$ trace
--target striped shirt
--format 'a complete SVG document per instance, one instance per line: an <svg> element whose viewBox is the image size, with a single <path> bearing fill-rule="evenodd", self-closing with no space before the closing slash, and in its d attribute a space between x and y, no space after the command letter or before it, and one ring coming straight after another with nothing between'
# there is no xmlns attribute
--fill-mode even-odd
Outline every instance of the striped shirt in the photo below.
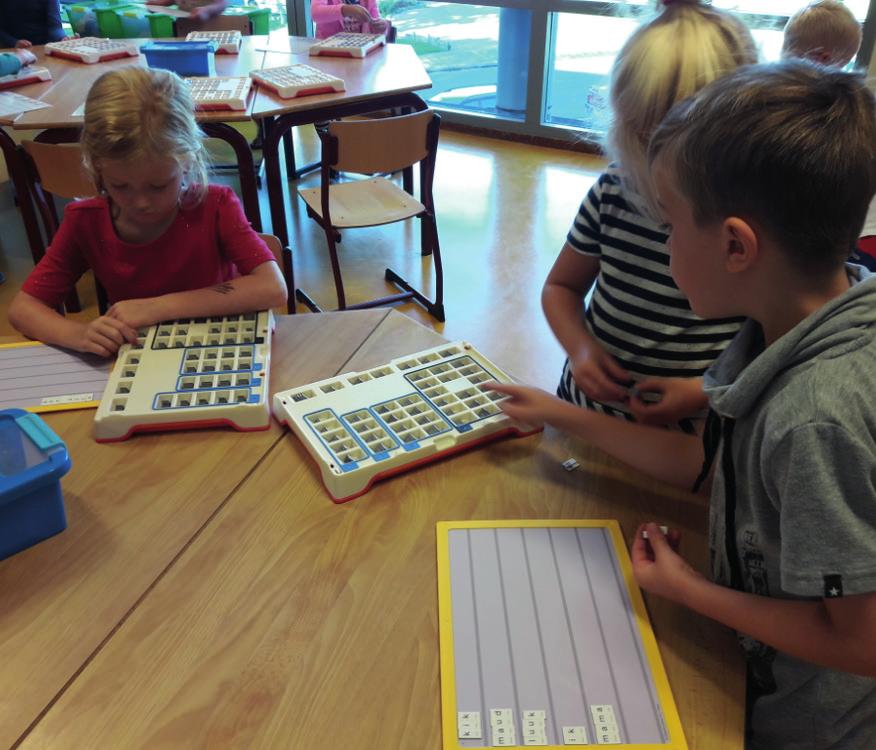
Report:
<svg viewBox="0 0 876 750"><path fill-rule="evenodd" d="M631 375L636 382L648 377L695 377L701 375L727 346L741 326L742 318L704 320L692 312L688 302L671 277L666 231L638 210L628 189L621 184L621 172L612 164L598 179L582 203L566 239L575 251L600 259L600 270L584 318L589 332ZM583 394L575 384L567 359L558 391L559 396L574 403L599 411L631 419L628 410L620 402L598 403Z"/></svg>

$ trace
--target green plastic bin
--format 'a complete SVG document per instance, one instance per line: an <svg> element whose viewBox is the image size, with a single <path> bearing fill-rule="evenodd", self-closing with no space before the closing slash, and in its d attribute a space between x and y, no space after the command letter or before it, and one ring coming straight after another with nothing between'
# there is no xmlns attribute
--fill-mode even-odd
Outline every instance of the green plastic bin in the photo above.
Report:
<svg viewBox="0 0 876 750"><path fill-rule="evenodd" d="M149 36L149 24L145 17L146 11L142 5L95 6L95 8L100 36L115 39Z"/></svg>

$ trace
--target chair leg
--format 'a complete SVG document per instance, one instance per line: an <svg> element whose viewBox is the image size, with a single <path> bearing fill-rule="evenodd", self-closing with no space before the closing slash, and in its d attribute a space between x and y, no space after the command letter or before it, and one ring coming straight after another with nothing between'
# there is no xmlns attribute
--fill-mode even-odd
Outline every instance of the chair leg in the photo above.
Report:
<svg viewBox="0 0 876 750"><path fill-rule="evenodd" d="M335 237L336 232L332 226L325 226L325 232L336 290L339 310L344 310L346 306L345 294L339 265L339 261L336 248Z"/></svg>
<svg viewBox="0 0 876 750"><path fill-rule="evenodd" d="M301 289L294 289L294 295L295 299L305 305L311 312L320 313L324 311L315 303L315 301Z"/></svg>

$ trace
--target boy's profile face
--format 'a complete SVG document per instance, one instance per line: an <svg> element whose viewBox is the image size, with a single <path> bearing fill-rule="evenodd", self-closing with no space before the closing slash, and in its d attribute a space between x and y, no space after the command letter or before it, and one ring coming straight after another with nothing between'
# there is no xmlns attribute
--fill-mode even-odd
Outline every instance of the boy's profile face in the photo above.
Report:
<svg viewBox="0 0 876 750"><path fill-rule="evenodd" d="M710 226L700 226L695 222L692 206L678 188L675 177L662 158L658 158L654 165L653 173L658 202L669 236L667 243L670 253L670 270L674 281L687 298L694 313L705 318L723 317L728 314L725 300L727 275L724 269L722 247L723 231L720 223Z"/></svg>

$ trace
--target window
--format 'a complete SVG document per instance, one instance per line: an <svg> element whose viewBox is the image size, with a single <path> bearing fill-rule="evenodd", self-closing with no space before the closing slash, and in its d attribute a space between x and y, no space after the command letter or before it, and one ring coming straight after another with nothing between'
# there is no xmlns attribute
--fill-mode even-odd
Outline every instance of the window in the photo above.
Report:
<svg viewBox="0 0 876 750"><path fill-rule="evenodd" d="M458 0L379 0L382 15L391 19L398 31L397 42L414 46L433 80L433 89L422 93L425 99L452 119L476 125L488 118L490 126L537 135L575 139L588 135L600 137L607 126L607 95L609 71L616 54L639 23L653 12L652 0L480 0L480 4ZM751 30L765 61L779 58L783 29L789 15L807 4L807 0L713 0L715 7L736 11ZM869 0L847 0L846 4L863 23L869 10ZM869 60L870 48L862 50L862 58Z"/></svg>

